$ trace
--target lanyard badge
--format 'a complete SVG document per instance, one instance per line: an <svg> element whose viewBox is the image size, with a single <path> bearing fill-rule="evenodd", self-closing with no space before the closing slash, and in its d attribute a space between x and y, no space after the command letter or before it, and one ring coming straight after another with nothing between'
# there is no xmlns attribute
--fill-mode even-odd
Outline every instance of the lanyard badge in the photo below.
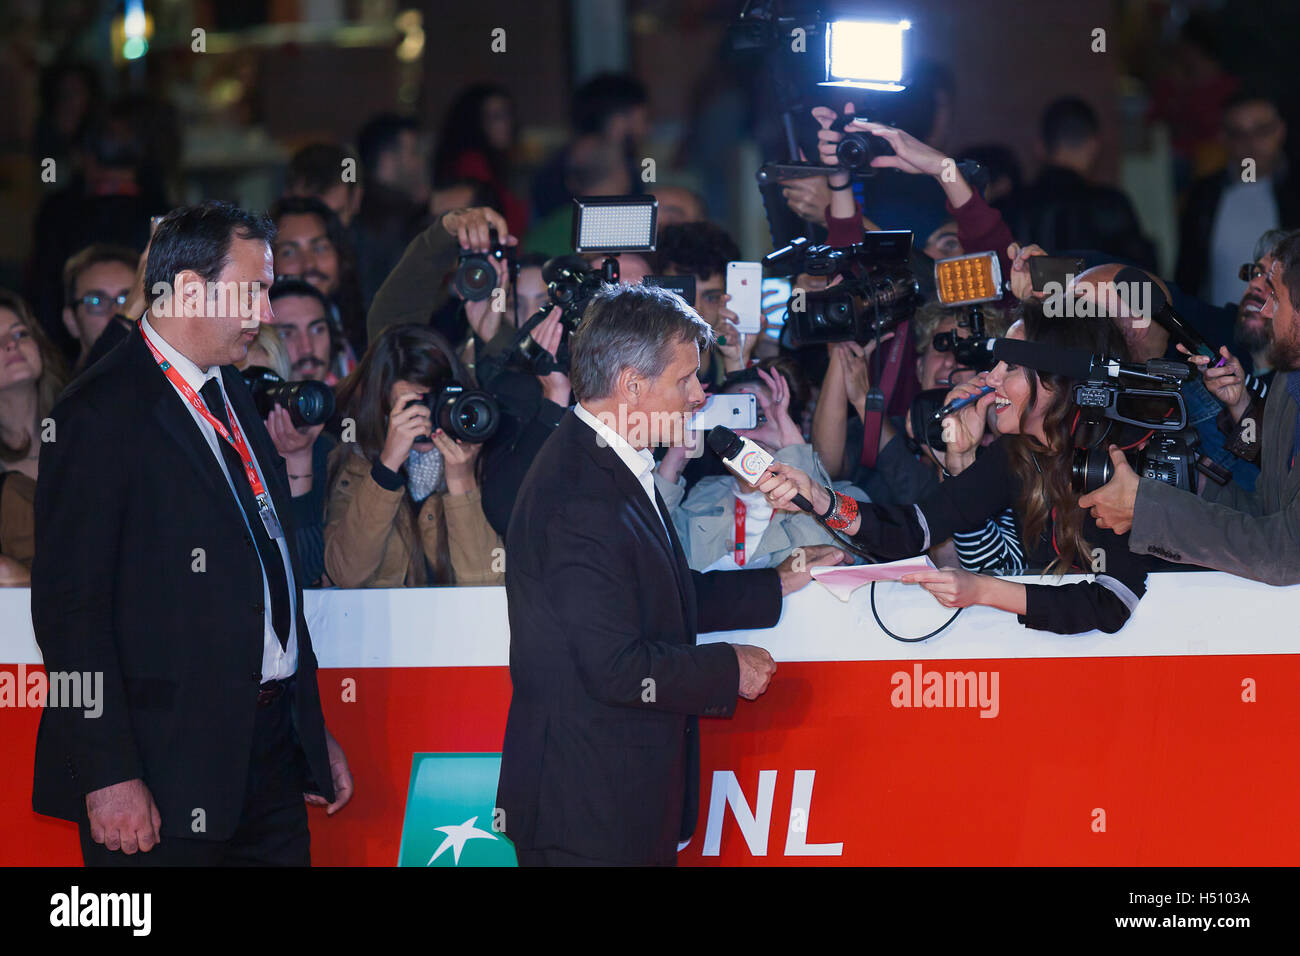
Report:
<svg viewBox="0 0 1300 956"><path fill-rule="evenodd" d="M268 535L272 540L283 537L283 530L274 511L269 494L257 473L249 448L237 421L223 395L223 401L231 427L229 431L209 410L203 401L175 367L162 356L141 327L141 332L144 339L160 368L171 383L191 405L213 428L219 439L227 442L234 450L240 459L261 519Z"/></svg>

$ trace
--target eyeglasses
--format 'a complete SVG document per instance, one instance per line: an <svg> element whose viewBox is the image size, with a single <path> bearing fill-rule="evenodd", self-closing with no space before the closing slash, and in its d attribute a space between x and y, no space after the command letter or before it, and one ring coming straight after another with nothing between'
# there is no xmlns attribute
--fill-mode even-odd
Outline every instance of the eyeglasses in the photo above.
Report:
<svg viewBox="0 0 1300 956"><path fill-rule="evenodd" d="M129 298L128 294L124 293L111 297L103 293L88 293L77 300L79 304L84 306L90 312L100 314L122 308Z"/></svg>
<svg viewBox="0 0 1300 956"><path fill-rule="evenodd" d="M1248 283L1256 278L1263 277L1266 273L1261 264L1256 262L1243 264L1239 268L1238 276L1241 281Z"/></svg>

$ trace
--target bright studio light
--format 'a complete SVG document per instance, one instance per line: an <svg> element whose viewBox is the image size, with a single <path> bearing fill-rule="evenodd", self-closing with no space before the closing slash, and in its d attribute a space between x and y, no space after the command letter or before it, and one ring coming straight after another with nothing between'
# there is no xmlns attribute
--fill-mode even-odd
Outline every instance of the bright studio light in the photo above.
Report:
<svg viewBox="0 0 1300 956"><path fill-rule="evenodd" d="M870 89L895 92L905 89L902 83L904 63L903 46L904 33L911 27L910 21L888 22L837 20L828 23L826 29L826 80L818 85Z"/></svg>
<svg viewBox="0 0 1300 956"><path fill-rule="evenodd" d="M655 249L656 236L657 202L653 196L575 197L572 243L577 253L598 252L651 251Z"/></svg>

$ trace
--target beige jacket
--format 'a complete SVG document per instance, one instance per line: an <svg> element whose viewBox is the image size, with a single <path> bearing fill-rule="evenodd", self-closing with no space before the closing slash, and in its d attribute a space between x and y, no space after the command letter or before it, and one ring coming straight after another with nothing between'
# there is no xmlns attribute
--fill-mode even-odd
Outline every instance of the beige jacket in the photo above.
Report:
<svg viewBox="0 0 1300 956"><path fill-rule="evenodd" d="M329 469L331 484L327 502L324 535L326 573L337 586L344 588L422 586L428 584L483 585L504 583L503 560L502 541L485 519L478 488L464 495L431 494L417 511L405 487L390 492L372 479L370 462L349 445L340 445L331 453ZM426 578L425 557L435 572L433 582ZM423 549L414 547L418 536Z"/></svg>

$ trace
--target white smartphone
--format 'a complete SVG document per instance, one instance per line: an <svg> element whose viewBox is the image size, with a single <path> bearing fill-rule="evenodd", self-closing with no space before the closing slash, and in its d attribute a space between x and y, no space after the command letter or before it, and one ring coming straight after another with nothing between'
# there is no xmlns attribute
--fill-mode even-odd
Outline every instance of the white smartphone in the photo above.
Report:
<svg viewBox="0 0 1300 956"><path fill-rule="evenodd" d="M711 396L705 403L687 422L686 430L707 432L715 426L722 425L733 430L757 428L757 400L754 394L720 394Z"/></svg>
<svg viewBox="0 0 1300 956"><path fill-rule="evenodd" d="M730 299L725 306L738 315L737 324L740 332L747 334L757 334L761 328L762 264L758 262L728 262L726 273L726 292Z"/></svg>

